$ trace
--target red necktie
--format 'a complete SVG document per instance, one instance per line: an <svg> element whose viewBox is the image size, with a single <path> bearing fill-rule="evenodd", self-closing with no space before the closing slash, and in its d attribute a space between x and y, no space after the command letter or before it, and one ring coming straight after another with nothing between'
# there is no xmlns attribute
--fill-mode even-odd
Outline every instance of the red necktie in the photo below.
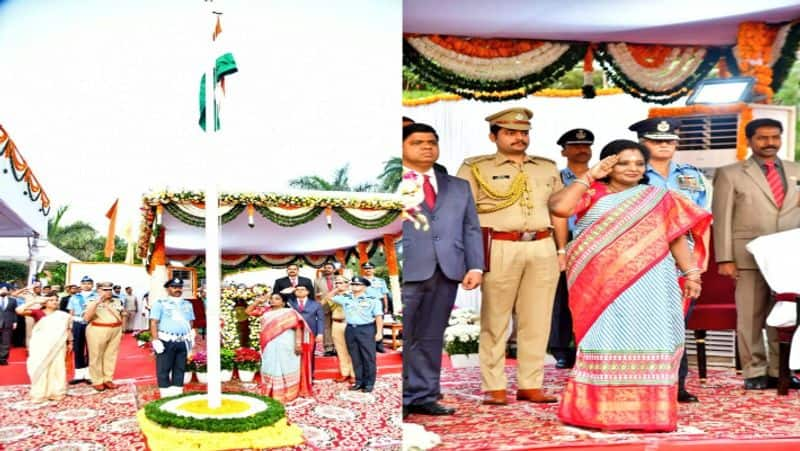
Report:
<svg viewBox="0 0 800 451"><path fill-rule="evenodd" d="M300 300L299 302L300 308L300 312L303 312L304 310L304 302L305 302L304 300Z"/></svg>
<svg viewBox="0 0 800 451"><path fill-rule="evenodd" d="M767 169L766 178L769 186L772 192L777 206L781 209L785 194L782 181L780 175L776 169L774 161L767 161L765 164Z"/></svg>
<svg viewBox="0 0 800 451"><path fill-rule="evenodd" d="M423 191L425 198L425 202L429 208L429 209L433 210L435 205L436 199L436 193L430 180L430 175L424 175Z"/></svg>

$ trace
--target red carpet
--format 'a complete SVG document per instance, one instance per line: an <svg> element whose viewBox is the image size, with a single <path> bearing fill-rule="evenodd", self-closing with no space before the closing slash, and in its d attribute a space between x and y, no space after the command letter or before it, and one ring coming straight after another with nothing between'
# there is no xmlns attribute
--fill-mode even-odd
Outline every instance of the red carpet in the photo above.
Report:
<svg viewBox="0 0 800 451"><path fill-rule="evenodd" d="M406 421L421 424L441 437L443 443L435 450L456 450L501 449L505 450L556 449L633 451L638 450L658 451L721 450L729 451L748 450L800 450L800 392L793 390L785 397L776 396L776 390L746 391L742 388L742 379L732 371L709 370L707 384L700 386L696 374L689 372L688 390L700 397L701 403L680 405L678 431L671 433L608 433L565 426L557 418L558 404L542 405L515 401L515 391L508 390L510 404L506 406L481 406L480 375L478 368L445 369L442 378L442 391L445 396L443 403L458 409L455 417L431 417L412 415ZM545 389L555 394L559 394L569 372L548 366L545 373ZM514 361L510 361L507 370L510 387L515 388L516 379Z"/></svg>
<svg viewBox="0 0 800 451"><path fill-rule="evenodd" d="M68 397L63 401L36 406L27 401L29 388L25 365L25 350L20 348L13 349L7 366L0 367L0 449L20 451L34 450L63 451L67 450L98 451L146 450L147 446L135 420L135 413L144 403L157 398L154 357L148 348L138 348L134 339L128 334L123 338L114 380L122 385L120 389L98 393L86 384L69 387ZM331 379L338 376L338 364L335 357L317 357L313 398L300 398L286 405L288 419L302 428L307 442L294 450L399 450L401 437L400 423L402 358L400 353L393 351L378 355L378 377L373 393L350 392L347 384L336 384ZM234 381L223 384L223 391L256 391L257 385ZM204 391L205 385L194 383L187 385L187 390Z"/></svg>

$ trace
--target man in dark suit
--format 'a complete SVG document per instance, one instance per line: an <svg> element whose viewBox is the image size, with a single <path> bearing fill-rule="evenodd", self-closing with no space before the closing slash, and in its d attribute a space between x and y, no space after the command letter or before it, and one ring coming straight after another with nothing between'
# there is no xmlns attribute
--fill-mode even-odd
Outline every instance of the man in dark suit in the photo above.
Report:
<svg viewBox="0 0 800 451"><path fill-rule="evenodd" d="M779 366L777 329L766 326L766 318L772 306L770 290L753 257L745 248L748 242L760 236L800 227L800 164L780 158L782 125L778 120L760 118L750 121L744 129L752 154L751 158L717 169L715 176L712 207L714 222L713 232L714 248L719 274L736 279L737 344L744 377L744 388L748 390L777 386ZM769 346L765 348L762 330L766 327ZM792 386L800 387L800 381L794 380Z"/></svg>
<svg viewBox="0 0 800 451"><path fill-rule="evenodd" d="M297 285L295 288L289 287L284 289L280 294L286 297L290 306L300 314L308 325L312 334L315 338L316 343L322 343L324 330L324 313L322 305L310 295L310 290L304 285ZM312 354L312 376L315 366L315 359Z"/></svg>
<svg viewBox="0 0 800 451"><path fill-rule="evenodd" d="M413 172L425 197L421 206L423 214L428 218L430 230L416 229L410 221L403 224L403 278L402 295L404 322L403 376L403 414L452 415L456 410L439 404L441 360L444 334L455 299L459 282L468 290L477 288L481 284L484 259L480 226L469 184L438 169L434 165L439 155L438 136L433 128L425 124L416 123L403 127L403 165L405 174Z"/></svg>
<svg viewBox="0 0 800 451"><path fill-rule="evenodd" d="M0 365L8 365L8 359L12 333L17 324L17 315L15 311L17 306L17 302L15 298L10 297L8 285L2 284L0 287Z"/></svg>
<svg viewBox="0 0 800 451"><path fill-rule="evenodd" d="M315 291L313 283L311 279L304 277L298 275L299 271L298 265L294 264L290 264L287 268L287 277L280 278L275 281L273 286L272 293L282 293L283 290L290 287L294 288L301 285L307 287L309 294L308 294L313 300L315 297ZM288 301L288 297L284 295L284 300Z"/></svg>

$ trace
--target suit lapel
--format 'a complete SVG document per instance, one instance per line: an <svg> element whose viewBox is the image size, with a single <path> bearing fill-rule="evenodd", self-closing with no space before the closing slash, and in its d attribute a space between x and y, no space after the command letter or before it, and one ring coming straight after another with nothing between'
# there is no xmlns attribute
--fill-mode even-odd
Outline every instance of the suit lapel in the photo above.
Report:
<svg viewBox="0 0 800 451"><path fill-rule="evenodd" d="M443 174L438 171L434 171L436 177L437 183L437 188L436 201L434 211L438 210L444 202L445 197L446 198L449 187L449 178L447 175Z"/></svg>
<svg viewBox="0 0 800 451"><path fill-rule="evenodd" d="M782 161L786 185L785 195L783 204L781 210L793 208L798 204L797 173L794 169L794 165L790 165L786 161Z"/></svg>
<svg viewBox="0 0 800 451"><path fill-rule="evenodd" d="M766 180L766 178L757 162L752 159L750 159L745 162L744 171L753 181L756 185L765 195L772 204L778 208L773 195Z"/></svg>

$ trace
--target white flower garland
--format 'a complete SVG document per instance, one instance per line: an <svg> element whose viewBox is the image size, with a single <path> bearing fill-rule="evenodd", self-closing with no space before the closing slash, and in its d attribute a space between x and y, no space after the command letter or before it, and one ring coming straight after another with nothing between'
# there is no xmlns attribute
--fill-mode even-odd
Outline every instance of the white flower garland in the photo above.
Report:
<svg viewBox="0 0 800 451"><path fill-rule="evenodd" d="M449 326L445 330L444 337L446 343L454 341L457 339L463 343L473 341L477 341L480 335L480 326L479 322L480 318L473 310L466 308L460 308L452 311L448 322Z"/></svg>
<svg viewBox="0 0 800 451"><path fill-rule="evenodd" d="M608 52L614 59L620 71L637 84L651 91L660 92L668 91L684 82L690 76L695 73L705 57L706 50L702 48L687 47L681 48L675 47L660 67L652 68L642 67L633 57L625 43L608 43L607 48Z"/></svg>
<svg viewBox="0 0 800 451"><path fill-rule="evenodd" d="M569 50L569 44L549 42L544 43L535 49L513 57L479 58L461 54L438 45L425 36L406 39L421 55L435 62L444 68L466 78L495 81L501 81L518 79L539 72L553 63Z"/></svg>

